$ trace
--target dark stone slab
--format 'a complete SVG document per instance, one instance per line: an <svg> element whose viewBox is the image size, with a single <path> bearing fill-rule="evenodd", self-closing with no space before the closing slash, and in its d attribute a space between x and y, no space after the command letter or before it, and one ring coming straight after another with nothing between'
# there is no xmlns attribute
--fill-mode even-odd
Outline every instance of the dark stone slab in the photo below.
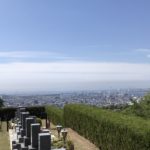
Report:
<svg viewBox="0 0 150 150"><path fill-rule="evenodd" d="M22 147L21 150L28 150L28 148L26 147Z"/></svg>
<svg viewBox="0 0 150 150"><path fill-rule="evenodd" d="M26 127L26 118L30 117L29 116L29 112L23 112L21 113L22 119L22 127L25 131Z"/></svg>
<svg viewBox="0 0 150 150"><path fill-rule="evenodd" d="M21 135L18 135L18 139L19 143L23 143L24 139Z"/></svg>
<svg viewBox="0 0 150 150"><path fill-rule="evenodd" d="M20 135L21 137L21 133L19 132L17 132L17 139L18 139Z"/></svg>
<svg viewBox="0 0 150 150"><path fill-rule="evenodd" d="M22 124L22 112L26 112L26 108L23 107L19 109L19 115L20 117L19 118L21 122L21 126Z"/></svg>
<svg viewBox="0 0 150 150"><path fill-rule="evenodd" d="M15 149L20 150L21 146L21 144L17 143L18 144L13 144L12 147L12 149Z"/></svg>
<svg viewBox="0 0 150 150"><path fill-rule="evenodd" d="M38 135L40 132L40 124L38 123L34 123L36 124L31 124L31 146L37 148L38 148Z"/></svg>
<svg viewBox="0 0 150 150"><path fill-rule="evenodd" d="M38 149L41 150L51 150L51 135L48 133L39 133L38 138Z"/></svg>
<svg viewBox="0 0 150 150"><path fill-rule="evenodd" d="M12 145L17 143L16 142L16 141L12 141Z"/></svg>
<svg viewBox="0 0 150 150"><path fill-rule="evenodd" d="M36 118L32 118L28 117L30 118L26 118L26 137L30 138L31 136L31 124L34 124L36 120L34 119Z"/></svg>
<svg viewBox="0 0 150 150"><path fill-rule="evenodd" d="M30 143L30 139L28 137L24 137L24 146L27 147L29 146L31 142Z"/></svg>
<svg viewBox="0 0 150 150"><path fill-rule="evenodd" d="M21 129L20 132L22 137L24 137L26 132L25 133L25 129Z"/></svg>

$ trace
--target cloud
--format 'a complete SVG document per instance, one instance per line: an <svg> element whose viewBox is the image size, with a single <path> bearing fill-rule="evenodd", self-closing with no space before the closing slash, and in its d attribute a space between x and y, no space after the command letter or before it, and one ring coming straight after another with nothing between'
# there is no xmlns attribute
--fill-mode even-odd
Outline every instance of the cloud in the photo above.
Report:
<svg viewBox="0 0 150 150"><path fill-rule="evenodd" d="M0 51L0 58L9 62L13 62L20 61L18 62L31 61L38 61L42 60L43 61L47 61L52 59L52 60L56 59L57 60L65 60L72 59L71 57L65 56L59 53L52 52L48 51Z"/></svg>
<svg viewBox="0 0 150 150"><path fill-rule="evenodd" d="M150 49L146 48L138 48L140 49L136 49L136 51L141 52L150 52Z"/></svg>
<svg viewBox="0 0 150 150"><path fill-rule="evenodd" d="M0 84L1 82L0 90L14 90L18 89L27 90L31 90L36 89L41 90L45 90L52 89L50 90L68 89L73 89L77 86L79 90L83 88L87 89L91 88L100 87L101 83L114 82L131 82L129 83L145 82L149 81L150 73L150 64L141 64L119 63L109 63L87 62L48 62L46 63L16 63L0 64Z"/></svg>
<svg viewBox="0 0 150 150"><path fill-rule="evenodd" d="M150 58L150 54L148 54L147 57Z"/></svg>
<svg viewBox="0 0 150 150"><path fill-rule="evenodd" d="M142 52L147 58L150 58L150 54L148 53L150 53L150 49L146 48L148 49L141 48L140 49L136 49L137 52ZM145 54L146 54L147 55L145 55Z"/></svg>

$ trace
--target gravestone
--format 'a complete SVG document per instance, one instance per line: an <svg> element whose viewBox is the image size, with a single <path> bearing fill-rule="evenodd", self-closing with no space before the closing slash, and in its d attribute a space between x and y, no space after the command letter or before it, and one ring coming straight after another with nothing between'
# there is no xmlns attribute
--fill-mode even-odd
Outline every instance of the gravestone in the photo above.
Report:
<svg viewBox="0 0 150 150"><path fill-rule="evenodd" d="M21 122L21 126L22 124L22 112L26 112L26 109L24 108L20 108L19 111L19 115L20 113L19 118Z"/></svg>
<svg viewBox="0 0 150 150"><path fill-rule="evenodd" d="M30 138L31 134L31 124L34 124L36 122L35 119L35 118L28 117L27 119L26 117L26 137Z"/></svg>
<svg viewBox="0 0 150 150"><path fill-rule="evenodd" d="M31 131L31 124L34 123L35 123L35 118L28 117L26 118L25 119L25 135L27 136L24 136L24 142L22 143L24 143L22 147L23 148L28 148L28 147L31 143L31 137L30 139L31 133L30 129Z"/></svg>
<svg viewBox="0 0 150 150"><path fill-rule="evenodd" d="M51 135L48 133L39 133L38 138L38 150L51 150Z"/></svg>
<svg viewBox="0 0 150 150"><path fill-rule="evenodd" d="M21 146L21 144L17 143L16 144L12 144L12 149L14 150L15 149L20 150Z"/></svg>
<svg viewBox="0 0 150 150"><path fill-rule="evenodd" d="M26 135L26 118L30 117L29 116L29 112L23 112L21 113L22 123L22 129L20 130L21 134L22 137Z"/></svg>
<svg viewBox="0 0 150 150"><path fill-rule="evenodd" d="M27 147L30 145L30 139L29 138L25 136L24 139L24 145L22 146Z"/></svg>
<svg viewBox="0 0 150 150"><path fill-rule="evenodd" d="M26 118L26 136L28 140L29 146L31 143L31 124L37 123L36 122L35 118L28 117L30 118Z"/></svg>
<svg viewBox="0 0 150 150"><path fill-rule="evenodd" d="M30 117L29 116L29 112L22 112L22 128L25 129L26 127L26 118Z"/></svg>
<svg viewBox="0 0 150 150"><path fill-rule="evenodd" d="M40 132L40 124L38 123L34 124L31 124L31 147L34 148L38 148L38 135Z"/></svg>

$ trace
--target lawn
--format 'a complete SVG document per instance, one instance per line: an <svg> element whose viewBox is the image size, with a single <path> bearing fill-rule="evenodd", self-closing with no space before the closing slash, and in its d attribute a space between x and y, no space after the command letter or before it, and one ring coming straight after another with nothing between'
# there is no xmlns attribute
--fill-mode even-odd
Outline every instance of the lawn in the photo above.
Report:
<svg viewBox="0 0 150 150"><path fill-rule="evenodd" d="M2 125L2 129L0 131L0 150L10 150L9 136L9 135L6 129L6 122L3 122Z"/></svg>

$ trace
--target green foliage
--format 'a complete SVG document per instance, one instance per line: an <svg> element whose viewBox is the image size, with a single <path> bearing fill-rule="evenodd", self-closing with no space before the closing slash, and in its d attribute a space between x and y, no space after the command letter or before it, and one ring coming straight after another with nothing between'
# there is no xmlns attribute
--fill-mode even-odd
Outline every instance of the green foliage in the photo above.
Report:
<svg viewBox="0 0 150 150"><path fill-rule="evenodd" d="M74 146L73 142L69 140L68 142L67 140L67 149L70 150L74 150Z"/></svg>
<svg viewBox="0 0 150 150"><path fill-rule="evenodd" d="M64 145L63 141L53 141L52 143L52 147L55 148L62 148Z"/></svg>
<svg viewBox="0 0 150 150"><path fill-rule="evenodd" d="M71 105L66 105L64 108L64 117L65 125L75 130L86 138L90 140L100 148L98 149L107 150L149 150L150 148L150 121L147 121L139 117L129 116L116 112L111 111L109 110L105 110L95 107L85 105L69 104Z"/></svg>
<svg viewBox="0 0 150 150"><path fill-rule="evenodd" d="M37 106L33 107L27 107L26 110L29 111L30 115L36 116L37 117L43 119L47 117L45 111L45 107L43 106Z"/></svg>
<svg viewBox="0 0 150 150"><path fill-rule="evenodd" d="M52 149L57 148L58 149L59 148L63 148L64 147L64 143L63 140L59 140L55 141L52 141L51 145L52 143ZM67 150L74 150L74 145L72 141L67 141L65 145L66 149Z"/></svg>
<svg viewBox="0 0 150 150"><path fill-rule="evenodd" d="M8 121L15 117L16 108L0 108L0 117L2 121Z"/></svg>
<svg viewBox="0 0 150 150"><path fill-rule="evenodd" d="M41 128L42 126L42 120L40 118L36 118L36 122L40 124Z"/></svg>
<svg viewBox="0 0 150 150"><path fill-rule="evenodd" d="M101 107L104 109L107 109L115 111L121 111L129 107L127 104L116 104L118 105L113 104L111 105Z"/></svg>
<svg viewBox="0 0 150 150"><path fill-rule="evenodd" d="M56 125L60 124L63 125L64 124L63 121L63 110L55 106L54 106L48 105L50 106L46 106L46 110L48 117L48 119L54 123Z"/></svg>
<svg viewBox="0 0 150 150"><path fill-rule="evenodd" d="M14 108L8 107L10 108L4 107L2 108L0 108L0 116L1 120L5 121L13 119L15 117L15 113L17 109L18 108ZM30 115L36 116L40 118L45 118L45 107L41 106L37 106L39 107L27 107L26 110L29 111Z"/></svg>
<svg viewBox="0 0 150 150"><path fill-rule="evenodd" d="M137 116L142 117L145 119L150 119L150 94L146 95L138 104L136 101L133 101L133 105L129 107L122 111L124 113L129 115L133 115Z"/></svg>

